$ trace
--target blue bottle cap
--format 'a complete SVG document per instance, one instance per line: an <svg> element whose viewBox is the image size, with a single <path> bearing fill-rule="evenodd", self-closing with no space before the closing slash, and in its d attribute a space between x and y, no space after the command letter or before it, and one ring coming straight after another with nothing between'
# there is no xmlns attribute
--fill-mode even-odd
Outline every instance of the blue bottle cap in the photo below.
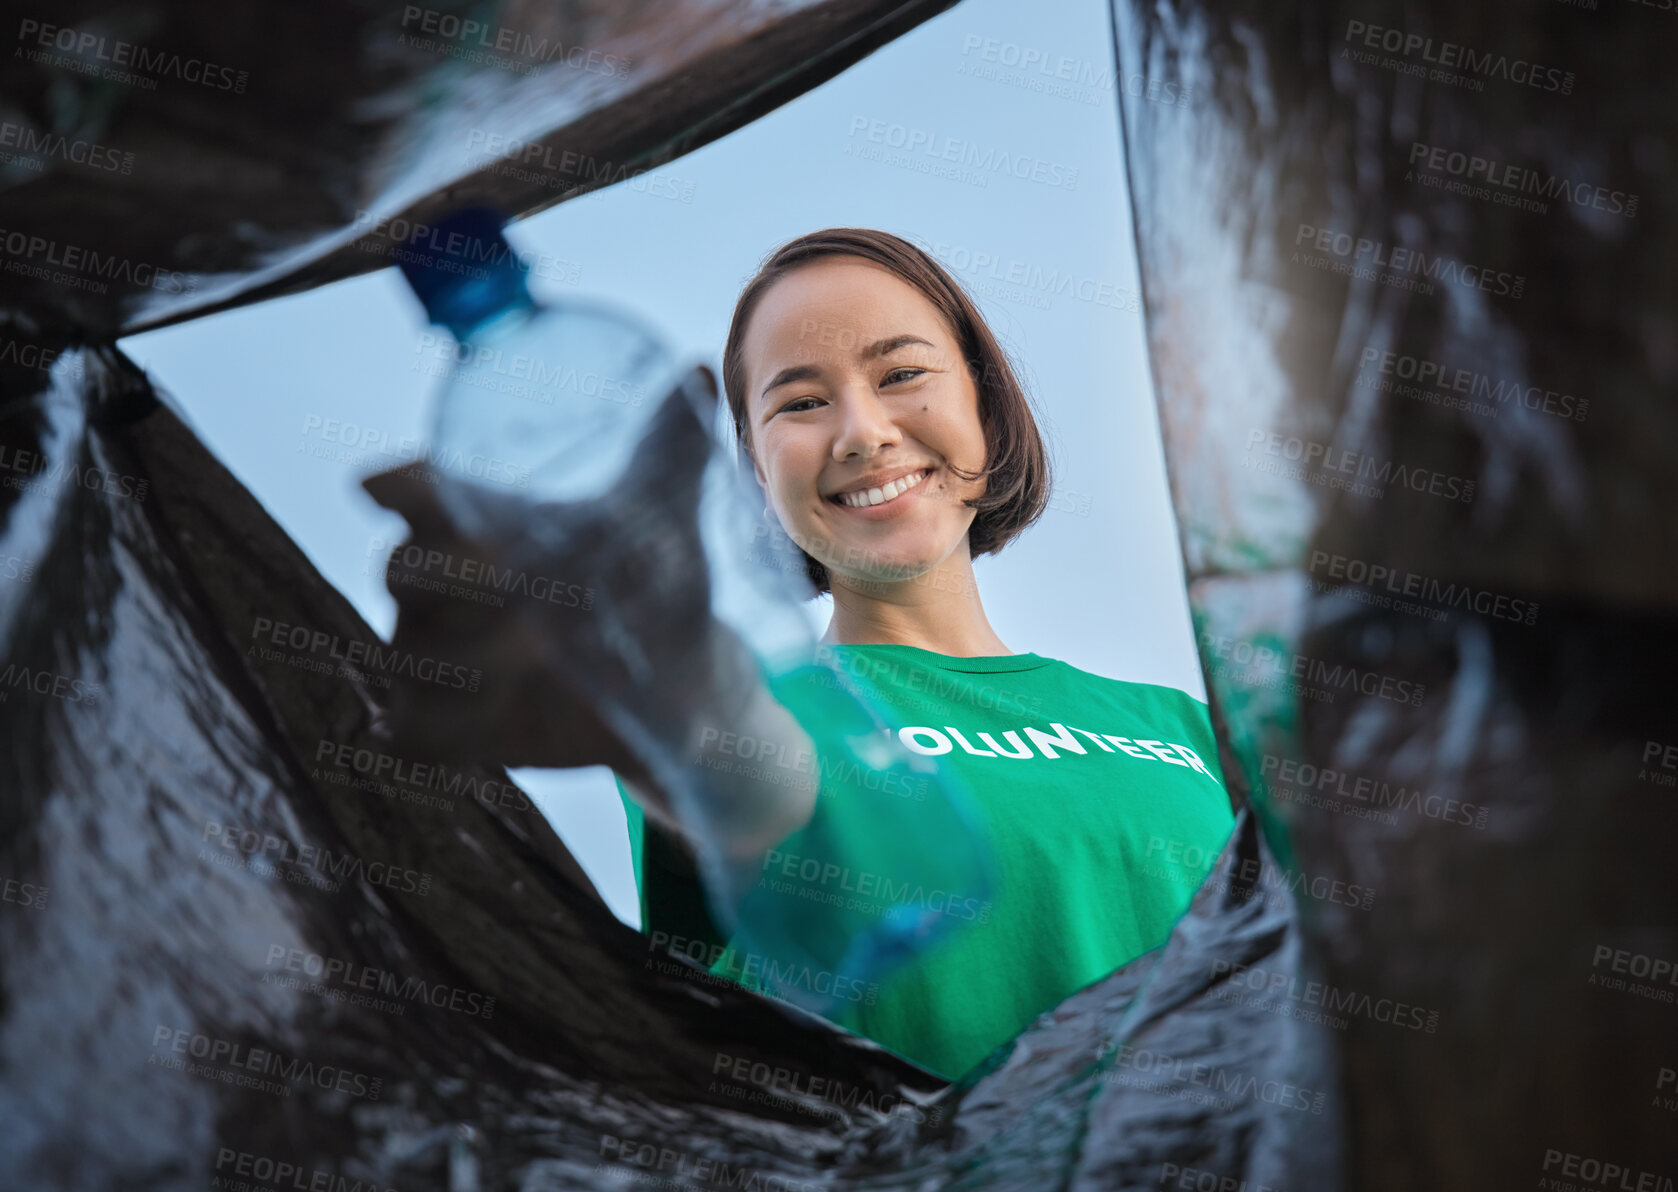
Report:
<svg viewBox="0 0 1678 1192"><path fill-rule="evenodd" d="M502 233L503 215L491 206L474 206L453 211L432 225L419 225L397 258L404 277L424 307L431 322L449 328L458 339L464 339L469 331L496 313L532 303L524 278L526 269Z"/></svg>

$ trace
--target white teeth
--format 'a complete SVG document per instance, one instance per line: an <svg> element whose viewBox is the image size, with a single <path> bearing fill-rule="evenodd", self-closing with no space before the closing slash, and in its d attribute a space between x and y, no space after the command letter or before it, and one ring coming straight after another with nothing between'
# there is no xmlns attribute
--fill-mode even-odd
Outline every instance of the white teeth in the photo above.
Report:
<svg viewBox="0 0 1678 1192"><path fill-rule="evenodd" d="M838 499L844 504L851 507L866 507L882 504L893 499L917 485L929 473L926 469L878 487L872 488L865 491L842 494Z"/></svg>

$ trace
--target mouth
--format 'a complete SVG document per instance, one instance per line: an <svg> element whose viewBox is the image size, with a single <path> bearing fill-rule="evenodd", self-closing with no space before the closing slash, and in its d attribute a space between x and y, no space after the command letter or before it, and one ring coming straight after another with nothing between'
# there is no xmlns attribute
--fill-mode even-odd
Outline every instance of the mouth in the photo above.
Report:
<svg viewBox="0 0 1678 1192"><path fill-rule="evenodd" d="M828 498L831 502L850 508L871 508L889 504L918 488L933 471L929 468L923 468L906 474L880 486L836 494Z"/></svg>

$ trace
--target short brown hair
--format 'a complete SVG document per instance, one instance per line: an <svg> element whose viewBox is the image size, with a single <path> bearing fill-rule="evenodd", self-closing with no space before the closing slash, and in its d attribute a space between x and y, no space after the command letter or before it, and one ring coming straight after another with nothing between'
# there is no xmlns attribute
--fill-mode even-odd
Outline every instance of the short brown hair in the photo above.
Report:
<svg viewBox="0 0 1678 1192"><path fill-rule="evenodd" d="M774 250L743 289L733 314L723 357L723 383L737 438L748 455L752 454L746 415L746 368L742 357L745 328L767 288L799 267L827 257L855 256L881 266L920 291L941 314L957 340L977 387L979 415L987 444L984 468L963 479L986 478L986 492L963 502L977 510L968 535L972 557L995 553L1040 517L1046 506L1050 488L1049 460L1031 406L1007 356L966 291L929 255L901 237L873 229L838 227L802 235ZM827 568L804 551L807 573L820 593L831 589Z"/></svg>

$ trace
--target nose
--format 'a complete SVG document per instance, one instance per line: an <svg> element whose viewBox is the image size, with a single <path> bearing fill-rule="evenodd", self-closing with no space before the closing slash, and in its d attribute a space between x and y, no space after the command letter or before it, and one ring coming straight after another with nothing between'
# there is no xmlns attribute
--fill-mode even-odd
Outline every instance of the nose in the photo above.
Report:
<svg viewBox="0 0 1678 1192"><path fill-rule="evenodd" d="M854 381L844 386L838 397L840 418L832 449L833 459L842 462L858 458L868 458L886 447L901 445L902 435L889 411L872 384L866 381Z"/></svg>

